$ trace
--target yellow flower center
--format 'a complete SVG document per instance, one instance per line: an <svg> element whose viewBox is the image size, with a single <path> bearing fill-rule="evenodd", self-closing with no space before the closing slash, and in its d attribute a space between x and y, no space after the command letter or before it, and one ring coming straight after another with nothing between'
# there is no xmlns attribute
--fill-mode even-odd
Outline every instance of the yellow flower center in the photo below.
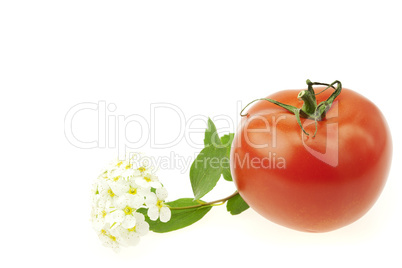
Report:
<svg viewBox="0 0 402 268"><path fill-rule="evenodd" d="M126 230L130 231L128 232L134 232L136 230L136 226L133 227Z"/></svg>
<svg viewBox="0 0 402 268"><path fill-rule="evenodd" d="M137 169L141 172L143 172L147 169L145 167L141 167Z"/></svg>
<svg viewBox="0 0 402 268"><path fill-rule="evenodd" d="M116 164L118 168L119 167L123 164L123 163L124 162L120 161Z"/></svg>
<svg viewBox="0 0 402 268"><path fill-rule="evenodd" d="M133 165L129 164L127 165L126 165L125 169L129 169L133 167L131 166Z"/></svg>
<svg viewBox="0 0 402 268"><path fill-rule="evenodd" d="M134 210L130 207L126 206L123 211L124 211L126 215L131 215L133 211Z"/></svg>
<svg viewBox="0 0 402 268"><path fill-rule="evenodd" d="M118 181L120 178L120 176L115 177L113 179L114 181Z"/></svg>
<svg viewBox="0 0 402 268"><path fill-rule="evenodd" d="M103 228L101 231L101 234L106 235L106 232Z"/></svg>
<svg viewBox="0 0 402 268"><path fill-rule="evenodd" d="M110 190L109 188L108 193L110 196L111 197L115 196L115 195L111 189Z"/></svg>
<svg viewBox="0 0 402 268"><path fill-rule="evenodd" d="M130 186L129 193L130 194L136 195L135 194L137 193L137 189L135 188L131 188Z"/></svg>
<svg viewBox="0 0 402 268"><path fill-rule="evenodd" d="M163 201L162 200L158 200L157 202L157 206L160 208L162 208L163 204Z"/></svg>
<svg viewBox="0 0 402 268"><path fill-rule="evenodd" d="M102 213L102 216L104 219L107 214L105 210L104 210L100 213Z"/></svg>
<svg viewBox="0 0 402 268"><path fill-rule="evenodd" d="M145 181L150 182L151 182L151 179L148 177L144 177Z"/></svg>
<svg viewBox="0 0 402 268"><path fill-rule="evenodd" d="M114 241L116 241L116 237L115 237L111 235L109 235L109 238Z"/></svg>

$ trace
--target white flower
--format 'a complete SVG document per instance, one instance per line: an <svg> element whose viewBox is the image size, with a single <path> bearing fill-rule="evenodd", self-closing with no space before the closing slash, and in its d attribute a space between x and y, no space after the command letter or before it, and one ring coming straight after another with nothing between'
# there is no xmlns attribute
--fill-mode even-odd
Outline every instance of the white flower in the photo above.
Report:
<svg viewBox="0 0 402 268"><path fill-rule="evenodd" d="M134 179L130 179L128 182L129 186L129 188L127 192L128 193L133 195L137 195L143 198L145 198L150 191L150 188L144 188L137 184L136 184Z"/></svg>
<svg viewBox="0 0 402 268"><path fill-rule="evenodd" d="M117 177L114 177L108 181L108 184L110 188L115 195L120 196L128 192L130 188L129 182L124 178L120 176L115 176Z"/></svg>
<svg viewBox="0 0 402 268"><path fill-rule="evenodd" d="M98 180L98 184L97 191L99 193L100 197L100 199L104 199L109 200L111 201L117 197L115 192L114 192L110 186L108 181L106 180Z"/></svg>
<svg viewBox="0 0 402 268"><path fill-rule="evenodd" d="M125 160L117 160L108 165L97 178L91 190L91 220L93 228L96 230L99 238L105 246L110 247L117 251L122 246L131 246L137 244L141 236L145 235L149 230L149 224L145 220L145 216L136 210L143 208L147 209L149 218L154 221L159 219L164 222L168 221L171 216L170 210L164 202L167 197L167 192L160 182L157 176L151 172L152 168L142 163L136 162L134 157L130 157Z"/></svg>
<svg viewBox="0 0 402 268"><path fill-rule="evenodd" d="M136 245L139 241L140 240L140 236L142 236L148 233L149 229L149 225L145 220L145 218L143 214L135 212L133 215L136 221L136 225L131 228L125 228L121 226L120 226L115 229L111 230L111 233L121 238L122 239L122 243L128 246L132 246Z"/></svg>
<svg viewBox="0 0 402 268"><path fill-rule="evenodd" d="M110 209L110 204L109 200L103 199L98 199L100 200L96 201L97 203L93 208L92 221L93 227L96 231L100 231L104 227L107 222L108 216L111 210Z"/></svg>
<svg viewBox="0 0 402 268"><path fill-rule="evenodd" d="M118 252L120 248L119 245L123 244L121 243L123 242L121 237L120 236L116 236L110 233L108 226L105 227L98 232L98 236L104 246L109 247L110 247L117 252Z"/></svg>
<svg viewBox="0 0 402 268"><path fill-rule="evenodd" d="M111 225L111 229L115 228L121 225L122 227L127 228L132 228L136 225L136 220L133 214L144 202L144 198L139 196L126 193L116 199L114 203L116 210L111 212L107 220Z"/></svg>
<svg viewBox="0 0 402 268"><path fill-rule="evenodd" d="M121 161L116 164L119 165L116 169L113 169L111 173L113 177L114 176L120 176L124 178L129 178L135 176L140 176L141 174L141 172L136 168L135 167L131 160L124 160L126 161Z"/></svg>
<svg viewBox="0 0 402 268"><path fill-rule="evenodd" d="M142 187L147 188L160 188L162 185L159 181L157 176L153 174L149 173L144 173L142 176L138 177L135 178L135 182Z"/></svg>
<svg viewBox="0 0 402 268"><path fill-rule="evenodd" d="M154 221L158 219L159 218L161 222L166 222L170 220L171 216L171 212L170 210L164 202L164 201L167 197L167 190L164 188L157 188L155 194L151 195L146 199L146 203L149 208L147 213L150 219Z"/></svg>

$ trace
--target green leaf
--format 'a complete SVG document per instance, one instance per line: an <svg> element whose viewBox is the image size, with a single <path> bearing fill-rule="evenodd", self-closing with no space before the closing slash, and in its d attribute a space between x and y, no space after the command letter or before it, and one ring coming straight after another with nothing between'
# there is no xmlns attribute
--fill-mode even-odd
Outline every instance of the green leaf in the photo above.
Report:
<svg viewBox="0 0 402 268"><path fill-rule="evenodd" d="M168 222L164 223L159 220L153 222L147 215L147 209L143 208L137 210L137 212L144 214L146 220L150 226L150 230L154 232L161 233L169 232L183 228L188 226L194 223L203 218L205 214L213 207L209 206L203 206L201 207L184 209L176 210L171 208L171 218ZM186 207L190 206L199 205L199 201L196 201L191 198L184 198L169 202L165 203L171 207Z"/></svg>
<svg viewBox="0 0 402 268"><path fill-rule="evenodd" d="M227 134L223 136L222 135L221 141L222 145L226 148L229 149L228 156L230 155L230 151L231 147L234 137L234 133L231 133Z"/></svg>
<svg viewBox="0 0 402 268"><path fill-rule="evenodd" d="M215 147L221 147L221 141L219 138L218 133L216 127L213 122L209 117L208 120L208 126L205 132L204 145L206 147L210 146L211 145Z"/></svg>
<svg viewBox="0 0 402 268"><path fill-rule="evenodd" d="M224 163L223 166L229 165L229 167L227 168L222 168L222 174L225 180L229 181L233 181L231 174L230 167L230 162L222 161ZM226 164L227 163L229 164Z"/></svg>
<svg viewBox="0 0 402 268"><path fill-rule="evenodd" d="M195 199L201 198L215 187L221 176L223 174L224 179L228 181L232 181L232 178L230 168L230 148L235 134L232 133L224 135L220 140L216 127L211 119L208 117L208 127L205 132L204 143L205 147L195 159L190 169L190 180Z"/></svg>
<svg viewBox="0 0 402 268"><path fill-rule="evenodd" d="M231 213L233 215L237 215L246 210L250 207L249 206L243 199L240 195L241 194L238 194L234 196L227 201L227 211Z"/></svg>
<svg viewBox="0 0 402 268"><path fill-rule="evenodd" d="M234 137L234 133L230 133L226 135L225 135L221 138L221 142L224 147L226 148L226 152L224 157L221 162L222 162L222 172L224 179L228 181L232 181L232 178L230 168L230 157L231 147Z"/></svg>
<svg viewBox="0 0 402 268"><path fill-rule="evenodd" d="M226 149L224 148L217 148L213 146L208 146L201 151L192 164L190 171L190 178L191 184L195 199L199 199L213 189L219 180L222 173L222 165L221 160L225 157Z"/></svg>

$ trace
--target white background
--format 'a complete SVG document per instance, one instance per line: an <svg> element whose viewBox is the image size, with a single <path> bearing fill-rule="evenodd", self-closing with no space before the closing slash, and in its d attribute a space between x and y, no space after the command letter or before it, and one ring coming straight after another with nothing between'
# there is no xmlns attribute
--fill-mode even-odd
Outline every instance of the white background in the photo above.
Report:
<svg viewBox="0 0 402 268"><path fill-rule="evenodd" d="M2 1L0 5L0 70L1 204L2 262L10 261L10 266L39 264L43 267L85 265L93 267L141 266L164 267L244 267L248 265L270 267L362 267L401 267L400 244L402 238L401 137L400 116L402 41L400 31L402 23L398 1L85 1ZM89 193L91 184L101 168L116 155L118 149L106 144L105 148L81 149L72 145L65 137L64 120L70 108L82 102L115 104L116 110L108 113L111 117L140 115L149 122L151 103L170 103L180 108L187 119L200 115L214 117L221 115L238 122L238 101L244 104L282 89L303 88L308 78L314 81L331 82L339 78L345 87L357 91L373 101L383 112L391 128L394 146L393 164L387 185L375 206L361 220L339 230L322 234L301 233L271 223L250 209L239 216L230 216L223 206L214 208L203 220L186 229L166 234L148 233L137 247L129 248L117 254L101 245L89 222ZM183 174L178 168L160 170L159 176L169 190L170 200L191 195L187 169ZM161 143L171 141L179 131L180 123L177 113L167 110L156 116L154 138ZM96 139L98 134L97 112L88 110L76 115L72 128L77 138L88 141ZM176 145L163 149L151 148L150 139L138 150L153 156L168 156L173 152L184 157L193 157L200 149L192 146L182 137ZM210 200L226 196L235 189L231 183L221 181L216 190L204 198ZM133 124L126 128L127 135L134 141L146 133ZM222 133L235 129L222 119L216 124ZM193 140L202 144L202 135L196 134ZM205 127L205 121L198 121L193 126Z"/></svg>

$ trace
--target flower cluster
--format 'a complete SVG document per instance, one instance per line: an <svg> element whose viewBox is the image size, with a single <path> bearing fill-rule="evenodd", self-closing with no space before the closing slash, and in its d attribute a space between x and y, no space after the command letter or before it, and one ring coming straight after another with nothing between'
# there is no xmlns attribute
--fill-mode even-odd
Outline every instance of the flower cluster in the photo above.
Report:
<svg viewBox="0 0 402 268"><path fill-rule="evenodd" d="M135 156L131 156L122 161L118 160L111 163L98 177L93 185L92 196L92 205L91 218L93 227L96 231L100 239L105 246L118 250L122 246L127 246L136 245L139 241L140 237L146 234L149 230L149 225L145 220L145 216L137 211L140 208L146 208L149 219L155 222L158 218L162 222L166 222L170 220L171 214L170 210L164 202L167 197L167 192L150 167L138 165L141 163L135 163Z"/></svg>

